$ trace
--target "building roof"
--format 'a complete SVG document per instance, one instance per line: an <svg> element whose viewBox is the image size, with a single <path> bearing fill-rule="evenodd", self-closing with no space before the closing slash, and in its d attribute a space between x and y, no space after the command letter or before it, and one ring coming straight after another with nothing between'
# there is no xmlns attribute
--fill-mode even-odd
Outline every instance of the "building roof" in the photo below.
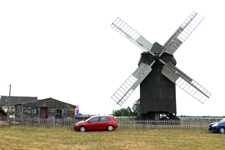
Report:
<svg viewBox="0 0 225 150"><path fill-rule="evenodd" d="M19 96L10 96L10 106L14 106L14 105L26 102L35 101L37 101L37 97L33 97ZM0 96L0 106L4 106L8 105L9 96Z"/></svg>
<svg viewBox="0 0 225 150"><path fill-rule="evenodd" d="M41 99L37 101L48 100L53 100L61 102L67 104L75 106L77 106L66 102L64 102L50 97L49 98Z"/></svg>
<svg viewBox="0 0 225 150"><path fill-rule="evenodd" d="M76 105L73 105L73 104L69 104L70 103L64 102L50 97L50 98L45 98L45 99L35 100L35 101L28 101L28 102L19 103L15 105L24 105L25 104L25 105L29 103L40 103L41 101L46 101L46 100L49 100L53 102L53 101L57 101L61 103L62 103L76 107ZM52 101L52 100L54 100Z"/></svg>
<svg viewBox="0 0 225 150"><path fill-rule="evenodd" d="M154 53L159 53L163 51L163 47L157 42L156 41L153 45L153 46L150 51Z"/></svg>

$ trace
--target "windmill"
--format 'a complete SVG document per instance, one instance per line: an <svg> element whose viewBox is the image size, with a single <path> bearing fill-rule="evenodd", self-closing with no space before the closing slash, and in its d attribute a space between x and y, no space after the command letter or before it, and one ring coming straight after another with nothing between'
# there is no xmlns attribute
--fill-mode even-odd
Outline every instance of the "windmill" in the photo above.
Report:
<svg viewBox="0 0 225 150"><path fill-rule="evenodd" d="M144 51L141 55L140 60L138 64L138 68L134 71L112 96L112 99L120 106L124 103L137 87L140 83L140 112L139 119L144 119L149 117L149 113L154 115L153 119L158 120L160 119L160 114L165 114L171 119L176 119L176 85L196 99L203 104L212 94L202 86L179 69L175 67L176 61L173 55L175 52L181 45L191 34L194 31L204 18L196 13L197 12L192 12L188 17L179 27L163 46L156 42L152 44L136 31L121 19L117 18L110 26L117 31L122 35Z"/></svg>

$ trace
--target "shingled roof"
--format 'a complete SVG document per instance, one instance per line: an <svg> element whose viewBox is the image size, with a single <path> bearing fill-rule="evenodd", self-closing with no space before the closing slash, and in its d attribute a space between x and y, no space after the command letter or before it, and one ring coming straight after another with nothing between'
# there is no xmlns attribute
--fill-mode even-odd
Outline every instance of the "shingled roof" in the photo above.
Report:
<svg viewBox="0 0 225 150"><path fill-rule="evenodd" d="M18 96L10 96L10 106L14 106L14 105L26 102L35 101L37 100L37 97L32 97ZM0 106L4 106L8 105L9 96L0 96Z"/></svg>

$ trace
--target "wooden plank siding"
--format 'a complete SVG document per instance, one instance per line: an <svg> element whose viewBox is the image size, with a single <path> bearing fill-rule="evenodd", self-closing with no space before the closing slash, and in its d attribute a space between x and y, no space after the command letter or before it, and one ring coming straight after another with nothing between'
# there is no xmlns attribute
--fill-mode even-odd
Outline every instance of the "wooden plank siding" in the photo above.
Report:
<svg viewBox="0 0 225 150"><path fill-rule="evenodd" d="M15 117L18 118L40 118L40 113L42 108L47 108L47 114L48 118L56 118L57 114L57 110L62 110L62 118L74 118L74 113L76 106L71 104L66 103L52 98L48 98L46 99L30 102L28 102L20 104L15 105ZM37 109L37 114L35 114L35 109Z"/></svg>
<svg viewBox="0 0 225 150"><path fill-rule="evenodd" d="M175 114L177 113L176 106L176 85L164 76L161 72L164 66L161 62L157 61L156 61L154 65L152 66L152 70L150 74L146 77L140 85L140 113L143 114L154 113L158 113L167 114L167 113L171 114ZM148 64L150 65L155 58L149 53L144 51L141 55L141 57L138 66L142 63ZM167 63L167 62L171 62L172 64L176 65L176 61L172 55L166 54L164 53L160 58Z"/></svg>

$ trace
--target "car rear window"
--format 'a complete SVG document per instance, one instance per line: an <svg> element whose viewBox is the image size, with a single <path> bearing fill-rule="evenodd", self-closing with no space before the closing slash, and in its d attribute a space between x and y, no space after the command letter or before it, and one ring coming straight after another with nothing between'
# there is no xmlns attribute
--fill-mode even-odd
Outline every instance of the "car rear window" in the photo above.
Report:
<svg viewBox="0 0 225 150"><path fill-rule="evenodd" d="M116 121L117 121L114 117L112 118Z"/></svg>
<svg viewBox="0 0 225 150"><path fill-rule="evenodd" d="M100 121L110 121L109 117L100 117Z"/></svg>

